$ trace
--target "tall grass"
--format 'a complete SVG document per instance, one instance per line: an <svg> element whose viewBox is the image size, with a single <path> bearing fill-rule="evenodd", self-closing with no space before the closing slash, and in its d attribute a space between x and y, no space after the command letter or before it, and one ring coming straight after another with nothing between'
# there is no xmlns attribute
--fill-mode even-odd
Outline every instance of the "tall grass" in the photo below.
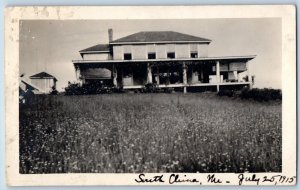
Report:
<svg viewBox="0 0 300 190"><path fill-rule="evenodd" d="M83 173L103 172L108 173L161 172L281 172L281 151L281 105L238 100L206 94L114 94L112 95L78 96L43 96L32 99L29 104L20 108L20 173L62 173L66 172Z"/></svg>

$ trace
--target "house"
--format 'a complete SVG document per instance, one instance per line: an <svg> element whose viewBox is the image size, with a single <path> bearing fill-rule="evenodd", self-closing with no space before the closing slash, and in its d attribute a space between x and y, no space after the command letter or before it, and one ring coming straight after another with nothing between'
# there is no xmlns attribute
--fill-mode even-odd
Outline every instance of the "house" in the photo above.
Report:
<svg viewBox="0 0 300 190"><path fill-rule="evenodd" d="M41 72L39 73L38 73L29 77L31 81L31 85L32 84L37 87L40 91L42 93L46 94L50 93L53 89L56 89L56 85L57 79L53 76L45 72Z"/></svg>
<svg viewBox="0 0 300 190"><path fill-rule="evenodd" d="M109 44L99 44L79 51L82 58L81 60L73 60L77 78L81 84L104 84L112 86L121 87L125 89L136 89L143 88L146 83L155 83L160 88L173 88L181 90L184 92L197 89L213 89L219 91L220 88L233 87L242 87L247 86L251 88L252 81L247 78L241 79L240 74L243 73L250 77L249 61L256 57L254 55L244 56L232 56L210 57L208 53L208 47L212 41L208 39L172 31L148 31L140 32L114 40L113 39L113 32L110 28L108 31L109 40Z"/></svg>

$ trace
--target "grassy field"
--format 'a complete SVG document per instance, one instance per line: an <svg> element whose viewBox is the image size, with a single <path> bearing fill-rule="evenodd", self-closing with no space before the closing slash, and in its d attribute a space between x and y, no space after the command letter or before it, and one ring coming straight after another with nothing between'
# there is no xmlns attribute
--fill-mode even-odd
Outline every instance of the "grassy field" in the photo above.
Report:
<svg viewBox="0 0 300 190"><path fill-rule="evenodd" d="M33 98L28 105L20 107L20 173L62 173L66 172L83 173L103 172L108 173L168 172L280 172L282 162L281 131L281 102L260 103L225 97L218 97L214 94L206 93L196 94L114 94L87 96L41 96Z"/></svg>

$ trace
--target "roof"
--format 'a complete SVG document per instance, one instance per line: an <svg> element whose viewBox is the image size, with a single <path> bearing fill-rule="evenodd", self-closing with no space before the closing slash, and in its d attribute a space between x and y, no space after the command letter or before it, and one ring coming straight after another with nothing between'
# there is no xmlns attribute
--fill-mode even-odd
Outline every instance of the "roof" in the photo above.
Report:
<svg viewBox="0 0 300 190"><path fill-rule="evenodd" d="M109 44L99 44L95 45L85 49L79 51L80 53L95 52L108 52L110 51L109 46Z"/></svg>
<svg viewBox="0 0 300 190"><path fill-rule="evenodd" d="M40 88L29 82L24 79L22 79L20 83L19 90L21 89L22 91L26 91L28 89L32 91L34 90L42 92L42 90ZM22 86L23 83L25 86Z"/></svg>
<svg viewBox="0 0 300 190"><path fill-rule="evenodd" d="M55 77L45 72L40 72L40 73L30 76L30 79L36 79L51 78L57 80Z"/></svg>
<svg viewBox="0 0 300 190"><path fill-rule="evenodd" d="M111 44L128 43L152 43L156 42L160 43L169 42L206 42L210 44L211 40L200 37L190 35L172 31L143 31L112 41Z"/></svg>

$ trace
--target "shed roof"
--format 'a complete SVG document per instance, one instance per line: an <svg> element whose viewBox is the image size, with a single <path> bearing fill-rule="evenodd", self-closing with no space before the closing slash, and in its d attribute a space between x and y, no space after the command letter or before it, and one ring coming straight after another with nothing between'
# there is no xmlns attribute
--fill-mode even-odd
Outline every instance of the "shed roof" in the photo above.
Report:
<svg viewBox="0 0 300 190"><path fill-rule="evenodd" d="M51 78L57 80L55 77L45 72L40 72L40 73L30 76L30 79L36 79Z"/></svg>
<svg viewBox="0 0 300 190"><path fill-rule="evenodd" d="M110 51L109 46L109 44L99 44L95 45L85 49L79 51L80 53L91 52L108 52Z"/></svg>
<svg viewBox="0 0 300 190"><path fill-rule="evenodd" d="M24 79L22 79L20 83L19 90L26 91L27 89L32 90L42 91L40 88L29 82ZM26 86L21 85L23 84Z"/></svg>
<svg viewBox="0 0 300 190"><path fill-rule="evenodd" d="M167 42L205 42L209 43L212 41L209 39L204 38L181 33L172 31L143 31L141 32L135 33L131 35L120 38L111 42L111 44L126 43L151 43L156 42L160 43Z"/></svg>

